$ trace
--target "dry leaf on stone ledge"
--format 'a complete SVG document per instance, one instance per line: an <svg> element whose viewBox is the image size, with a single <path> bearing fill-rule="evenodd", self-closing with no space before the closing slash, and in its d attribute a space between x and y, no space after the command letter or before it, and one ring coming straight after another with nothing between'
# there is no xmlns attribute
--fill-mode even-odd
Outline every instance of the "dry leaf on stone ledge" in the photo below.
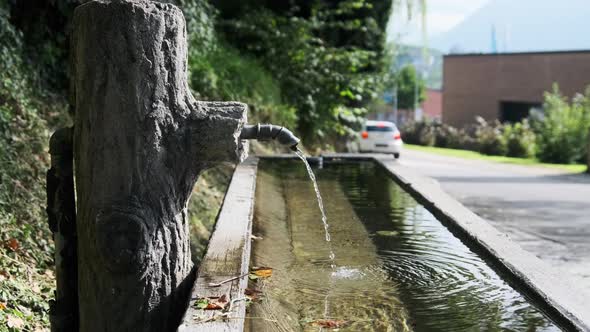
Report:
<svg viewBox="0 0 590 332"><path fill-rule="evenodd" d="M198 298L195 303L194 306L199 309L208 310L223 310L228 306L229 302L225 294L219 297L208 297Z"/></svg>

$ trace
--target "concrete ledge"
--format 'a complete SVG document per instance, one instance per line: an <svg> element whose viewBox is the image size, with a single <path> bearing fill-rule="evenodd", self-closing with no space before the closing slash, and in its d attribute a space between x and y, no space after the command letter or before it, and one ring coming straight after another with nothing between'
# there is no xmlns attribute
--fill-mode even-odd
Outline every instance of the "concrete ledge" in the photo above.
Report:
<svg viewBox="0 0 590 332"><path fill-rule="evenodd" d="M185 332L243 331L246 308L246 301L244 301L244 290L247 288L251 245L251 234L258 158L251 157L236 167L222 206L220 211L204 257L198 270L189 306L178 331ZM226 295L230 304L230 311L223 313L219 310L204 310L195 308L194 304L197 298L204 297L217 297ZM236 278L235 280L225 283L219 287L210 287L208 283L217 283L231 278ZM224 313L227 319L221 318Z"/></svg>
<svg viewBox="0 0 590 332"><path fill-rule="evenodd" d="M575 282L522 248L488 223L442 190L438 182L432 179L421 175L402 165L391 156L380 154L347 154L326 154L322 156L324 164L335 161L374 161L390 174L394 180L434 215L472 250L479 255L514 288L522 292L557 324L569 331L590 331L590 294L576 286ZM268 159L289 158L297 158L290 155L279 155Z"/></svg>

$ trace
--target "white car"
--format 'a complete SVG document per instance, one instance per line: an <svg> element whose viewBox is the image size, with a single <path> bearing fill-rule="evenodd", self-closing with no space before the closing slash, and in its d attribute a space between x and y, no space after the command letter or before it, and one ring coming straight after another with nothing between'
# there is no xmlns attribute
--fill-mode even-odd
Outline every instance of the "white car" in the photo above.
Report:
<svg viewBox="0 0 590 332"><path fill-rule="evenodd" d="M396 159L400 157L403 144L400 131L397 128L394 123L386 121L366 121L363 130L360 134L359 147L359 152L373 152L394 154L393 155Z"/></svg>

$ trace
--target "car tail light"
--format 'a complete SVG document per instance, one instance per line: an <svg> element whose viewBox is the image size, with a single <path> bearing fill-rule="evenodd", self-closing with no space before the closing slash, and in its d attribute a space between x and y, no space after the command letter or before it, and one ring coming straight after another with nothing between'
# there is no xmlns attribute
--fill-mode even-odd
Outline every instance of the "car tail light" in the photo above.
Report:
<svg viewBox="0 0 590 332"><path fill-rule="evenodd" d="M367 131L363 131L361 135L363 139L367 139L368 137L369 136Z"/></svg>
<svg viewBox="0 0 590 332"><path fill-rule="evenodd" d="M394 137L394 140L399 140L401 139L401 135L400 132L396 132L393 137Z"/></svg>

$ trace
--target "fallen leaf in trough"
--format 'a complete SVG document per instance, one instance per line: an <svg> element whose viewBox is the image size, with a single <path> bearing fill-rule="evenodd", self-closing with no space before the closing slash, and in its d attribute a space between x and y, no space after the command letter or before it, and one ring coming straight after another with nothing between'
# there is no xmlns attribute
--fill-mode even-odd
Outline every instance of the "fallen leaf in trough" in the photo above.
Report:
<svg viewBox="0 0 590 332"><path fill-rule="evenodd" d="M313 322L312 320L311 325L330 329L340 328L344 327L349 324L349 322L344 320L339 320L323 319L319 319L314 321Z"/></svg>
<svg viewBox="0 0 590 332"><path fill-rule="evenodd" d="M7 307L5 303L1 302L0 303L0 310L5 310Z"/></svg>
<svg viewBox="0 0 590 332"><path fill-rule="evenodd" d="M246 288L244 292L245 296L249 299L248 300L253 302L259 299L259 295L263 293L262 292L254 289L248 288Z"/></svg>
<svg viewBox="0 0 590 332"><path fill-rule="evenodd" d="M222 310L226 308L228 304L227 296L225 294L219 297L206 297L198 298L195 303L194 306L199 309L206 310Z"/></svg>
<svg viewBox="0 0 590 332"><path fill-rule="evenodd" d="M253 267L251 271L250 278L250 279L267 278L271 276L272 276L273 269L269 267Z"/></svg>

